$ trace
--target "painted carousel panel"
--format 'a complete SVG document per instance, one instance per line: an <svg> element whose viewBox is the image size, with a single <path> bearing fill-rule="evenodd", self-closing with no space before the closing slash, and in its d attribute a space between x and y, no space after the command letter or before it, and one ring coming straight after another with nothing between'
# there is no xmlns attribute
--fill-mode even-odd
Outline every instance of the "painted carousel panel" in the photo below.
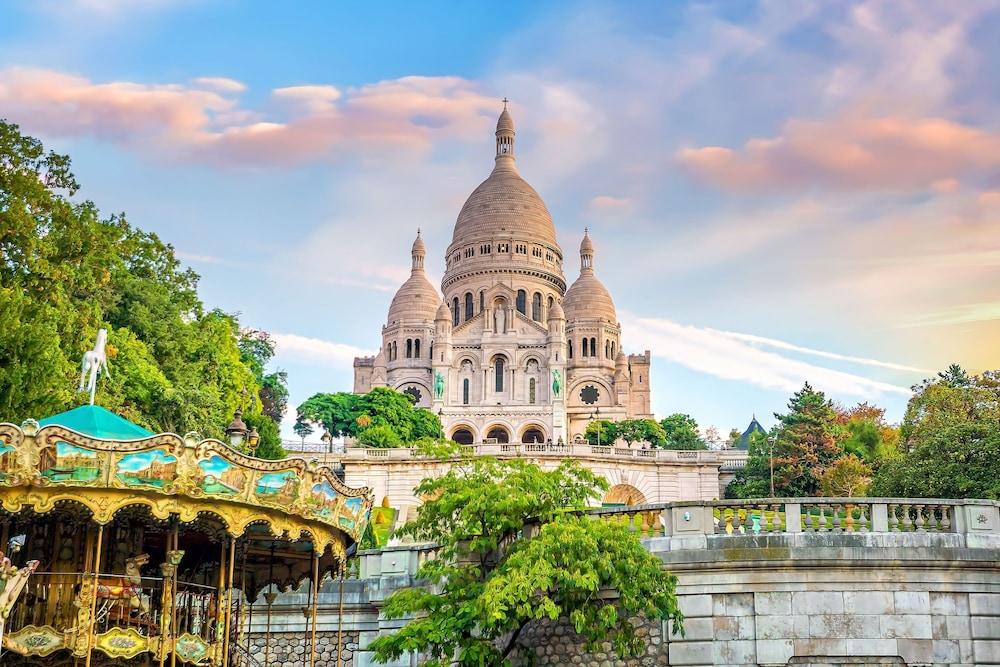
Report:
<svg viewBox="0 0 1000 667"><path fill-rule="evenodd" d="M104 453L62 441L57 441L55 446L42 449L40 453L39 469L43 477L55 484L90 484L98 480L103 466Z"/></svg>
<svg viewBox="0 0 1000 667"><path fill-rule="evenodd" d="M235 496L240 494L245 490L249 471L213 452L208 458L203 459L198 462L198 470L195 474L195 483L206 495L223 496Z"/></svg>
<svg viewBox="0 0 1000 667"><path fill-rule="evenodd" d="M123 455L117 464L115 480L129 487L148 488L159 490L163 490L176 480L178 473L178 459L164 448L160 448Z"/></svg>

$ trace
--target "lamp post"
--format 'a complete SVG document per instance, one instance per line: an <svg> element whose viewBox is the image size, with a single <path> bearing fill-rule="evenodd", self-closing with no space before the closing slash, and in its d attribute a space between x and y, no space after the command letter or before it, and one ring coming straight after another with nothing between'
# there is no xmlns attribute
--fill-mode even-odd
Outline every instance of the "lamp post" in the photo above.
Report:
<svg viewBox="0 0 1000 667"><path fill-rule="evenodd" d="M321 441L327 445L329 454L332 454L332 445L333 439L332 435L329 430L325 430L321 437Z"/></svg>
<svg viewBox="0 0 1000 667"><path fill-rule="evenodd" d="M595 415L597 420L597 433L598 439L597 446L600 447L601 445L601 425L599 417L599 407L597 407L594 412L591 413L590 418L592 422L595 418Z"/></svg>
<svg viewBox="0 0 1000 667"><path fill-rule="evenodd" d="M230 444L235 449L239 449L245 441L250 450L250 455L255 455L260 436L255 427L249 429L242 419L242 409L237 409L234 413L234 418L224 431Z"/></svg>
<svg viewBox="0 0 1000 667"><path fill-rule="evenodd" d="M768 437L769 447L769 458L770 480L770 497L775 498L774 480L773 459L773 447L775 440L774 436Z"/></svg>

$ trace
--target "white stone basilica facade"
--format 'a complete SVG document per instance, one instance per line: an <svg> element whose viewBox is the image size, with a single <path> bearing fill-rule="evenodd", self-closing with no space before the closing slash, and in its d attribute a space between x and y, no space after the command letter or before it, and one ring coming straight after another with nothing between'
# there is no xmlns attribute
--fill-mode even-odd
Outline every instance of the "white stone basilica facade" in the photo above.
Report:
<svg viewBox="0 0 1000 667"><path fill-rule="evenodd" d="M497 122L495 167L489 177L472 192L459 213L445 258L445 270L440 293L427 279L424 268L426 249L419 233L412 247L412 273L392 299L378 355L354 360L354 390L359 394L383 385L414 395L418 405L433 410L442 420L446 435L461 443L496 442L568 442L581 435L590 420L650 417L650 353L626 356L621 346L621 329L610 294L597 277L594 269L595 248L586 231L580 246L580 275L568 289L563 270L563 255L550 214L540 196L519 174L515 161L515 129L506 105Z"/></svg>

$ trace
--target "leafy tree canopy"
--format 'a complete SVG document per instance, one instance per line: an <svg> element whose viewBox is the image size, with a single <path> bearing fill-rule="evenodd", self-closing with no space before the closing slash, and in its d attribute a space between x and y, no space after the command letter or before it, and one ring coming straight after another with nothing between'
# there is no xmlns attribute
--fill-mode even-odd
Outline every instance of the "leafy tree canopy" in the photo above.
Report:
<svg viewBox="0 0 1000 667"><path fill-rule="evenodd" d="M262 413L260 378L241 353L236 317L204 308L197 294L198 275L180 265L173 248L154 235L131 226L122 213L103 218L93 202L71 200L79 187L67 156L46 152L40 141L22 134L17 126L0 120L0 289L0 420L16 422L65 410L86 400L76 389L81 355L93 345L98 328L108 328L107 351L111 373L100 380L97 402L154 431L195 432L221 438L236 408L242 405L249 423Z"/></svg>
<svg viewBox="0 0 1000 667"><path fill-rule="evenodd" d="M684 450L699 450L708 449L707 445L701 437L699 433L698 425L695 419L688 415L679 413L675 413L666 417L659 422L665 434L665 438L662 446L667 449Z"/></svg>
<svg viewBox="0 0 1000 667"><path fill-rule="evenodd" d="M600 445L604 446L611 445L618 439L618 428L617 423L609 420L592 420L586 427L584 435L589 444L596 446Z"/></svg>
<svg viewBox="0 0 1000 667"><path fill-rule="evenodd" d="M370 646L379 662L395 661L407 651L419 651L428 657L424 664L442 667L450 664L484 666L507 665L516 648L518 635L529 622L540 619L567 619L591 649L608 640L622 658L639 655L644 644L629 619L633 616L670 620L677 629L681 621L675 593L676 581L625 527L567 513L565 509L582 507L605 491L607 483L575 462L566 461L553 471L544 471L535 464L519 460L503 461L488 457L463 459L442 477L424 480L415 492L428 500L418 510L417 517L400 528L399 535L440 545L439 558L422 565L418 575L436 589L413 588L397 591L388 598L382 612L389 618L414 617L399 632L376 639ZM534 522L541 526L528 540L521 534L526 524Z"/></svg>
<svg viewBox="0 0 1000 667"><path fill-rule="evenodd" d="M954 364L948 370L914 388L914 395L908 404L901 430L903 452L900 456L884 463L877 471L872 492L881 495L924 497L951 497L1000 498L1000 371L988 371L973 377Z"/></svg>
<svg viewBox="0 0 1000 667"><path fill-rule="evenodd" d="M650 419L626 419L617 423L617 436L630 444L637 442L647 442L654 446L662 446L666 436L662 426L654 420Z"/></svg>
<svg viewBox="0 0 1000 667"><path fill-rule="evenodd" d="M415 407L411 396L385 387L378 387L363 395L344 392L315 394L298 407L298 421L321 424L335 437L354 437L360 442L374 446L391 447L425 438L437 438L443 433L440 419L431 411ZM365 435L365 431L378 428L374 434Z"/></svg>

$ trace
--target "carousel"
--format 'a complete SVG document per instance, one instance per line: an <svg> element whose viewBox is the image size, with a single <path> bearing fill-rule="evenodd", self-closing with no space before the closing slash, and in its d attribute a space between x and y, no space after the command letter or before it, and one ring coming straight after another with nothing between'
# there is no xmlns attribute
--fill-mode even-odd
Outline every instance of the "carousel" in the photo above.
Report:
<svg viewBox="0 0 1000 667"><path fill-rule="evenodd" d="M347 553L363 533L372 505L370 490L347 488L329 468L299 459L263 460L242 454L230 444L256 444L237 414L227 433L234 443L201 438L197 435L152 434L98 406L88 405L42 420L0 426L0 544L17 549L10 566L22 572L17 598L2 605L2 665L121 665L150 667L181 664L223 666L260 664L248 654L247 615L269 610L276 593L310 581L312 664L315 658L317 585L324 575L343 572Z"/></svg>

